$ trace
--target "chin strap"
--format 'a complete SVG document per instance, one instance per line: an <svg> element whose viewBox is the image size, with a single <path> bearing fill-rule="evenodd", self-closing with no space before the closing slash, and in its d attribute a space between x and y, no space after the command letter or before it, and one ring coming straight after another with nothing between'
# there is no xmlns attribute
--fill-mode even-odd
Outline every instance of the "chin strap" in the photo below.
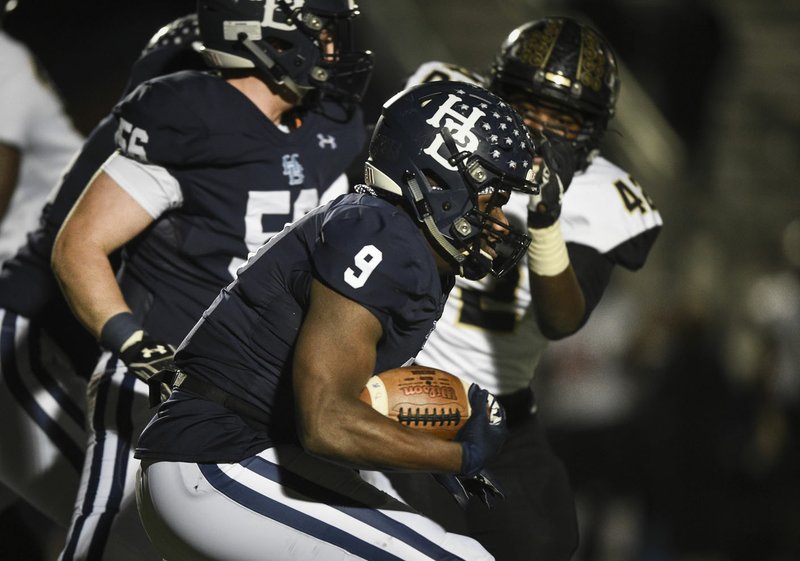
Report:
<svg viewBox="0 0 800 561"><path fill-rule="evenodd" d="M241 44L257 59L263 69L274 81L279 86L284 88L297 98L299 102L303 97L315 88L301 86L292 79L286 75L280 76L277 74L279 69L273 59L268 56L250 39L245 38L240 40Z"/></svg>

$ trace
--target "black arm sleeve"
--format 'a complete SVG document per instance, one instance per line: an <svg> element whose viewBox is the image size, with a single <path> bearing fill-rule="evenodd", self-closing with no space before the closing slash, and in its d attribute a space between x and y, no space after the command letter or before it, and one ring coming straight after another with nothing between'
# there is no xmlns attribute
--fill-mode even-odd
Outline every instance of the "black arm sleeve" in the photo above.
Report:
<svg viewBox="0 0 800 561"><path fill-rule="evenodd" d="M609 283L614 264L609 258L591 247L574 243L568 243L567 247L570 260L585 299L586 306L584 316L581 321L581 327L585 324L602 297Z"/></svg>

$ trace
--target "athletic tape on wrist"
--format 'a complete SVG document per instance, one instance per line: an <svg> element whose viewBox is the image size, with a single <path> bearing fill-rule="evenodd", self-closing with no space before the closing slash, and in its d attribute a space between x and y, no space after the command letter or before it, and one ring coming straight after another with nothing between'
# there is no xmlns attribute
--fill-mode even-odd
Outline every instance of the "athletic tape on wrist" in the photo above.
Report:
<svg viewBox="0 0 800 561"><path fill-rule="evenodd" d="M139 321L135 319L132 313L128 312L120 312L106 321L102 328L99 339L100 344L107 349L116 352L120 352L132 344L141 340L143 333L143 329Z"/></svg>
<svg viewBox="0 0 800 561"><path fill-rule="evenodd" d="M553 225L541 229L528 228L528 232L531 237L531 242L527 251L529 269L534 273L541 276L555 276L565 271L570 264L568 253L560 229L560 222L556 221Z"/></svg>

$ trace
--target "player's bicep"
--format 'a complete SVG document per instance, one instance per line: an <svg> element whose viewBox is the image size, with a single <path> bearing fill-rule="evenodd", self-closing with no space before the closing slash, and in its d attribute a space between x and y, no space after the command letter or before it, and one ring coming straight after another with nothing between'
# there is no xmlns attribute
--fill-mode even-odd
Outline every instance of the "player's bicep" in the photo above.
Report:
<svg viewBox="0 0 800 561"><path fill-rule="evenodd" d="M314 279L312 283L309 308L300 331L294 353L293 382L297 407L302 429L311 433L321 423L331 422L332 408L351 400L357 400L361 390L373 372L376 360L376 346L382 335L382 327L378 320L368 309Z"/></svg>
<svg viewBox="0 0 800 561"><path fill-rule="evenodd" d="M108 255L132 239L147 228L153 220L146 210L105 172L101 171L94 177L70 212L59 233L57 245L73 247L93 247L99 249Z"/></svg>

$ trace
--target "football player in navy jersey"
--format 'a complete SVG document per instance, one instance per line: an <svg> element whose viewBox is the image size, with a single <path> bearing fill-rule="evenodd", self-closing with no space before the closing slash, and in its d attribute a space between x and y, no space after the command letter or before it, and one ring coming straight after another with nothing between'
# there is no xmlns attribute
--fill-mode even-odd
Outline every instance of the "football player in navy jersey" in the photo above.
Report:
<svg viewBox="0 0 800 561"><path fill-rule="evenodd" d="M461 483L477 492L492 492L491 482L481 472L504 439L504 414L489 393L475 385L468 392L474 414L452 442L423 434L384 417L357 397L371 375L412 362L433 328L457 274L474 280L512 270L529 245L526 234L509 226L501 209L512 191L535 193L534 144L520 117L509 106L483 88L464 83L440 82L401 92L385 104L371 142L365 171L366 184L305 215L261 247L240 270L237 279L224 288L178 349L176 388L138 439L137 455L142 461L137 489L138 507L149 537L169 560L326 559L492 559L475 540L453 534L362 480L354 468L378 468L432 472L452 490ZM571 170L559 170L566 182Z"/></svg>
<svg viewBox="0 0 800 561"><path fill-rule="evenodd" d="M567 561L579 544L574 500L565 468L548 444L531 388L537 364L549 341L560 339L578 331L588 320L617 266L634 271L643 266L662 226L662 217L642 187L626 172L599 154L598 146L613 115L620 85L615 52L595 28L571 18L549 17L527 23L513 30L500 48L488 80L452 64L433 62L423 64L409 80L409 85L432 80L464 80L482 83L516 108L528 126L552 138L566 139L573 150L578 170L568 188L552 183L537 196L514 193L504 209L511 223L526 224L532 241L528 252L517 268L503 279L487 278L480 282L457 281L436 328L418 357L419 363L458 373L496 394L508 413L509 437L502 451L489 462L489 468L506 492L506 499L490 511L479 501L471 500L463 511L426 478L411 474L389 474L391 486L387 488L450 530L474 536L499 560ZM387 482L378 474L370 474L370 480L383 487Z"/></svg>
<svg viewBox="0 0 800 561"><path fill-rule="evenodd" d="M86 443L85 416L86 383L99 355L98 344L75 319L65 302L50 268L51 251L57 232L69 211L98 167L116 149L113 139L116 125L112 116L103 119L92 132L41 212L38 228L27 235L27 241L16 254L4 263L0 276L0 376L0 427L0 481L63 528L69 527L78 486ZM153 37L131 69L127 90L150 78L180 69L207 67L191 44L199 38L196 15L189 15L165 26Z"/></svg>
<svg viewBox="0 0 800 561"><path fill-rule="evenodd" d="M105 350L88 385L89 440L74 514L61 559L161 559L149 543L138 520L133 491L135 468L132 446L150 416L146 379L170 361L174 349L248 256L286 223L299 218L337 191L348 191L343 173L362 146L366 136L358 103L372 68L371 54L349 51L348 23L358 13L354 2L345 0L269 1L200 0L197 14L202 41L199 50L213 71L182 71L143 83L115 107L117 151L100 168L62 226L53 249L52 266L72 310ZM103 554L106 542L128 545L126 556ZM109 256L123 246L121 271L115 277Z"/></svg>

